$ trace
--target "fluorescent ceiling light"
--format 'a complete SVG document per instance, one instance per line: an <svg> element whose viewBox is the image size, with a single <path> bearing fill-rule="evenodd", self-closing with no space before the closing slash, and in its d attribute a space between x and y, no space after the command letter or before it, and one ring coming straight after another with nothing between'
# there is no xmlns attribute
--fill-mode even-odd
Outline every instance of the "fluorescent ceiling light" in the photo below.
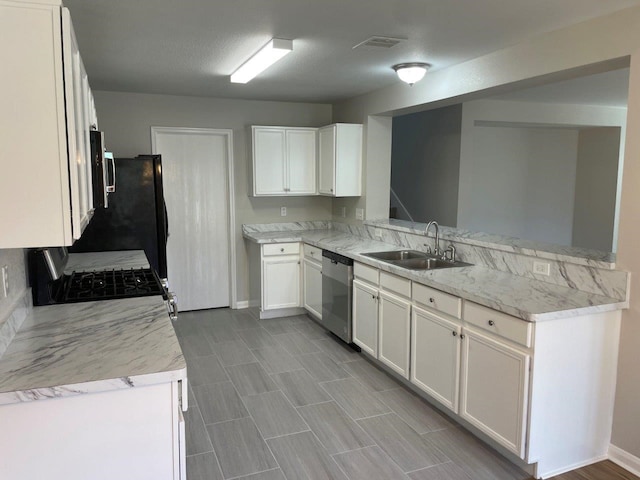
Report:
<svg viewBox="0 0 640 480"><path fill-rule="evenodd" d="M401 80L411 85L421 80L424 76L426 72L430 65L426 63L416 62L410 63L405 63L394 65L392 68L397 74L400 79Z"/></svg>
<svg viewBox="0 0 640 480"><path fill-rule="evenodd" d="M246 83L265 70L270 66L292 51L292 40L273 38L261 49L248 60L231 75L230 79L232 83Z"/></svg>

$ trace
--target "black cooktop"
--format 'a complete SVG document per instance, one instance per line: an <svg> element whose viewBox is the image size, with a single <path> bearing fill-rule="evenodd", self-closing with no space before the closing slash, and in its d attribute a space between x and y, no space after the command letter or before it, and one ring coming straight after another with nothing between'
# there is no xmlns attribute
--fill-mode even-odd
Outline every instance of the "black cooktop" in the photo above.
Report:
<svg viewBox="0 0 640 480"><path fill-rule="evenodd" d="M69 275L65 275L58 280L57 291L55 295L55 303L66 303L126 298L157 295L164 295L165 291L154 269L143 269L116 270L89 272L74 272Z"/></svg>

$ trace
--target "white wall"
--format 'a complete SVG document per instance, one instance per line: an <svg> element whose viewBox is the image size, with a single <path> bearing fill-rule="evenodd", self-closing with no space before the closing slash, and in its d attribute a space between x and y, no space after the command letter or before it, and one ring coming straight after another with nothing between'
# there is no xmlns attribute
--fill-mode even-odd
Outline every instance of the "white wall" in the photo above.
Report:
<svg viewBox="0 0 640 480"><path fill-rule="evenodd" d="M151 152L150 126L218 128L232 129L234 138L235 212L236 228L235 237L237 257L237 297L239 301L249 300L248 272L246 246L241 233L242 223L262 223L307 220L326 220L331 218L332 199L324 197L249 198L249 180L251 173L251 151L249 126L254 125L321 126L331 123L331 106L322 104L289 103L140 94L98 91L94 92L100 127L104 131L107 146L118 158ZM287 217L280 217L281 206L287 207Z"/></svg>
<svg viewBox="0 0 640 480"><path fill-rule="evenodd" d="M578 131L567 129L502 127L494 126L471 126L471 129L464 129L460 163L460 182L458 208L458 227L469 230L500 234L537 241L571 245L577 155Z"/></svg>
<svg viewBox="0 0 640 480"><path fill-rule="evenodd" d="M631 60L630 87L627 125L629 133L640 131L640 28L640 7L634 7L530 39L520 44L447 68L432 71L420 82L411 87L401 83L334 105L334 121L369 123L379 115L408 113L426 107L435 108L527 87L623 67ZM617 391L612 444L640 458L640 416L637 409L640 404L640 370L637 365L640 348L640 282L631 282L630 309L623 312L620 360L617 383ZM637 247L640 232L640 189L640 136L622 133L625 141L624 168L619 224L618 267L632 272L632 277L640 275L640 253ZM367 177L365 194L359 201L362 206L376 206L366 210L367 219L384 214L389 205L370 199L389 186L388 176ZM384 172L386 163L378 154L374 160L377 170ZM334 213L339 210L343 200L335 200ZM371 158L365 158L366 170L371 168ZM377 135L384 137L384 132L376 131ZM390 132L386 137L390 146Z"/></svg>
<svg viewBox="0 0 640 480"><path fill-rule="evenodd" d="M0 249L0 267L5 266L9 266L9 278L10 290L9 295L5 298L0 299L0 324L12 313L16 304L23 296L27 287L27 271L25 255L25 250L21 249Z"/></svg>

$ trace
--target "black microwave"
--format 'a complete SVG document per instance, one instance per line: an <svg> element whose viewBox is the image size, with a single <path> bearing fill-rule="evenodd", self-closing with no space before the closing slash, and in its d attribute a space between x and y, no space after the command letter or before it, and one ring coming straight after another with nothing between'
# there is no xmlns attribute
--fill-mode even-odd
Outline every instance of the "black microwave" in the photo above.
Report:
<svg viewBox="0 0 640 480"><path fill-rule="evenodd" d="M115 191L115 163L112 155L105 151L104 133L97 130L90 130L90 137L92 174L93 198L93 202L94 208L108 208L108 194Z"/></svg>

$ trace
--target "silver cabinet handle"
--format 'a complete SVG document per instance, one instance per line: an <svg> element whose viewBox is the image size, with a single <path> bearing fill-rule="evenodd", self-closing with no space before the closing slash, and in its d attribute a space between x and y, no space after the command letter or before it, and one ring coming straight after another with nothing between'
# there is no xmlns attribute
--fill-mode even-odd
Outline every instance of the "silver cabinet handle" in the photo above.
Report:
<svg viewBox="0 0 640 480"><path fill-rule="evenodd" d="M430 299L429 297L429 302L432 303L436 302L435 301L435 300L432 296Z"/></svg>
<svg viewBox="0 0 640 480"><path fill-rule="evenodd" d="M452 331L452 334L454 337L457 336L457 332L456 331Z"/></svg>
<svg viewBox="0 0 640 480"><path fill-rule="evenodd" d="M284 252L284 248L282 248L281 247L280 252Z"/></svg>
<svg viewBox="0 0 640 480"><path fill-rule="evenodd" d="M108 193L112 193L116 191L116 167L115 160L112 155L111 157L108 157L109 161L110 161L113 174L113 183L109 185L106 186L106 190Z"/></svg>
<svg viewBox="0 0 640 480"><path fill-rule="evenodd" d="M463 334L461 334L460 337L461 340L465 338L465 335Z"/></svg>
<svg viewBox="0 0 640 480"><path fill-rule="evenodd" d="M488 323L489 326L494 326L495 324L496 323L492 320L489 320Z"/></svg>

